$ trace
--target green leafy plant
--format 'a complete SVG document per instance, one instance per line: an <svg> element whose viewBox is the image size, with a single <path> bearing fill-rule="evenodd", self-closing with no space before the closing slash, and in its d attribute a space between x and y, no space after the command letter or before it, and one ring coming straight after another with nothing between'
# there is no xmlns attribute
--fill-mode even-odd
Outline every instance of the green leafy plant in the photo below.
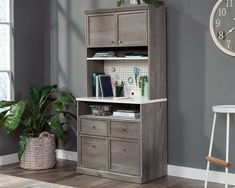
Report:
<svg viewBox="0 0 235 188"><path fill-rule="evenodd" d="M125 0L117 0L117 6L120 6L125 4Z"/></svg>
<svg viewBox="0 0 235 188"><path fill-rule="evenodd" d="M64 135L63 125L68 124L74 119L75 121L76 117L72 112L72 109L75 105L75 98L70 92L65 89L58 88L56 84L52 86L46 86L39 88L35 86L31 86L29 90L29 100L11 101L0 101L0 125L4 127L8 134L10 133L20 126L24 126L20 136L19 141L18 154L18 158L21 159L26 147L27 141L29 137L39 137L40 133L46 130L50 129L53 134L58 138L62 139Z"/></svg>
<svg viewBox="0 0 235 188"><path fill-rule="evenodd" d="M144 96L144 89L147 82L148 84L148 77L146 76L141 76L139 79L139 88L141 88L141 95Z"/></svg>
<svg viewBox="0 0 235 188"><path fill-rule="evenodd" d="M144 2L144 3L148 4L152 4L157 7L165 4L164 3L162 0L143 0Z"/></svg>

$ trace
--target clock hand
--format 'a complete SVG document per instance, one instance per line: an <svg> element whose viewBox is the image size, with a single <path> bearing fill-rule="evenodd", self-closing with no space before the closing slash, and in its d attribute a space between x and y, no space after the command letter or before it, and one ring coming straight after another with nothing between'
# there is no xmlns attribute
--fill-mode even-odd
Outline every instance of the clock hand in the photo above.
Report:
<svg viewBox="0 0 235 188"><path fill-rule="evenodd" d="M233 32L233 31L235 28L234 26L233 28L232 28L224 35L222 39L223 39L228 35Z"/></svg>

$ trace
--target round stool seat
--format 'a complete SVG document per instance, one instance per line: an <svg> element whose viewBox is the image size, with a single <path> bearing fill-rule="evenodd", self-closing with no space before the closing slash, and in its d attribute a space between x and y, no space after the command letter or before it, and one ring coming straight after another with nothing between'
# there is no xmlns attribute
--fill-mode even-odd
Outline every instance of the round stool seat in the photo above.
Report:
<svg viewBox="0 0 235 188"><path fill-rule="evenodd" d="M212 109L213 112L222 113L235 113L235 105L216 105L218 106L213 106Z"/></svg>

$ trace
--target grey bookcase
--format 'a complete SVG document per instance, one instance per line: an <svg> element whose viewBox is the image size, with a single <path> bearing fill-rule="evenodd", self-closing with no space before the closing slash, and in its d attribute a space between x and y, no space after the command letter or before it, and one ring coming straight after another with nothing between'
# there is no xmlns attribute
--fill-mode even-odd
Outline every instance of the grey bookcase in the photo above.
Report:
<svg viewBox="0 0 235 188"><path fill-rule="evenodd" d="M121 7L110 9L103 9L86 11L86 37L87 59L87 97L77 98L78 132L78 161L77 172L80 173L116 179L138 183L144 183L161 177L167 175L167 107L166 84L166 8L162 7L157 8L149 5L138 5L140 6ZM93 72L104 72L104 68L106 61L114 59L120 62L120 67L124 61L130 60L122 55L127 52L130 53L134 52L147 53L147 57L132 58L138 61L143 59L147 62L148 70L149 84L148 99L141 99L141 98L117 100L113 98L97 98L92 96L92 83L91 78ZM122 109L140 111L140 119L131 119L108 117L92 116L89 105L93 104L102 105L112 105L113 110ZM102 58L94 58L94 53L101 50L112 50L116 52L116 57Z"/></svg>

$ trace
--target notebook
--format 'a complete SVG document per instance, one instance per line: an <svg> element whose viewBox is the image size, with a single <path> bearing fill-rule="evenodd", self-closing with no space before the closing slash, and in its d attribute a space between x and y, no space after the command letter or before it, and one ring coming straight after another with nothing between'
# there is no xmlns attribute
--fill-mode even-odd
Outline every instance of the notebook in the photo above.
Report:
<svg viewBox="0 0 235 188"><path fill-rule="evenodd" d="M113 97L113 92L112 88L111 77L108 75L99 75L99 80L101 92L102 97Z"/></svg>

